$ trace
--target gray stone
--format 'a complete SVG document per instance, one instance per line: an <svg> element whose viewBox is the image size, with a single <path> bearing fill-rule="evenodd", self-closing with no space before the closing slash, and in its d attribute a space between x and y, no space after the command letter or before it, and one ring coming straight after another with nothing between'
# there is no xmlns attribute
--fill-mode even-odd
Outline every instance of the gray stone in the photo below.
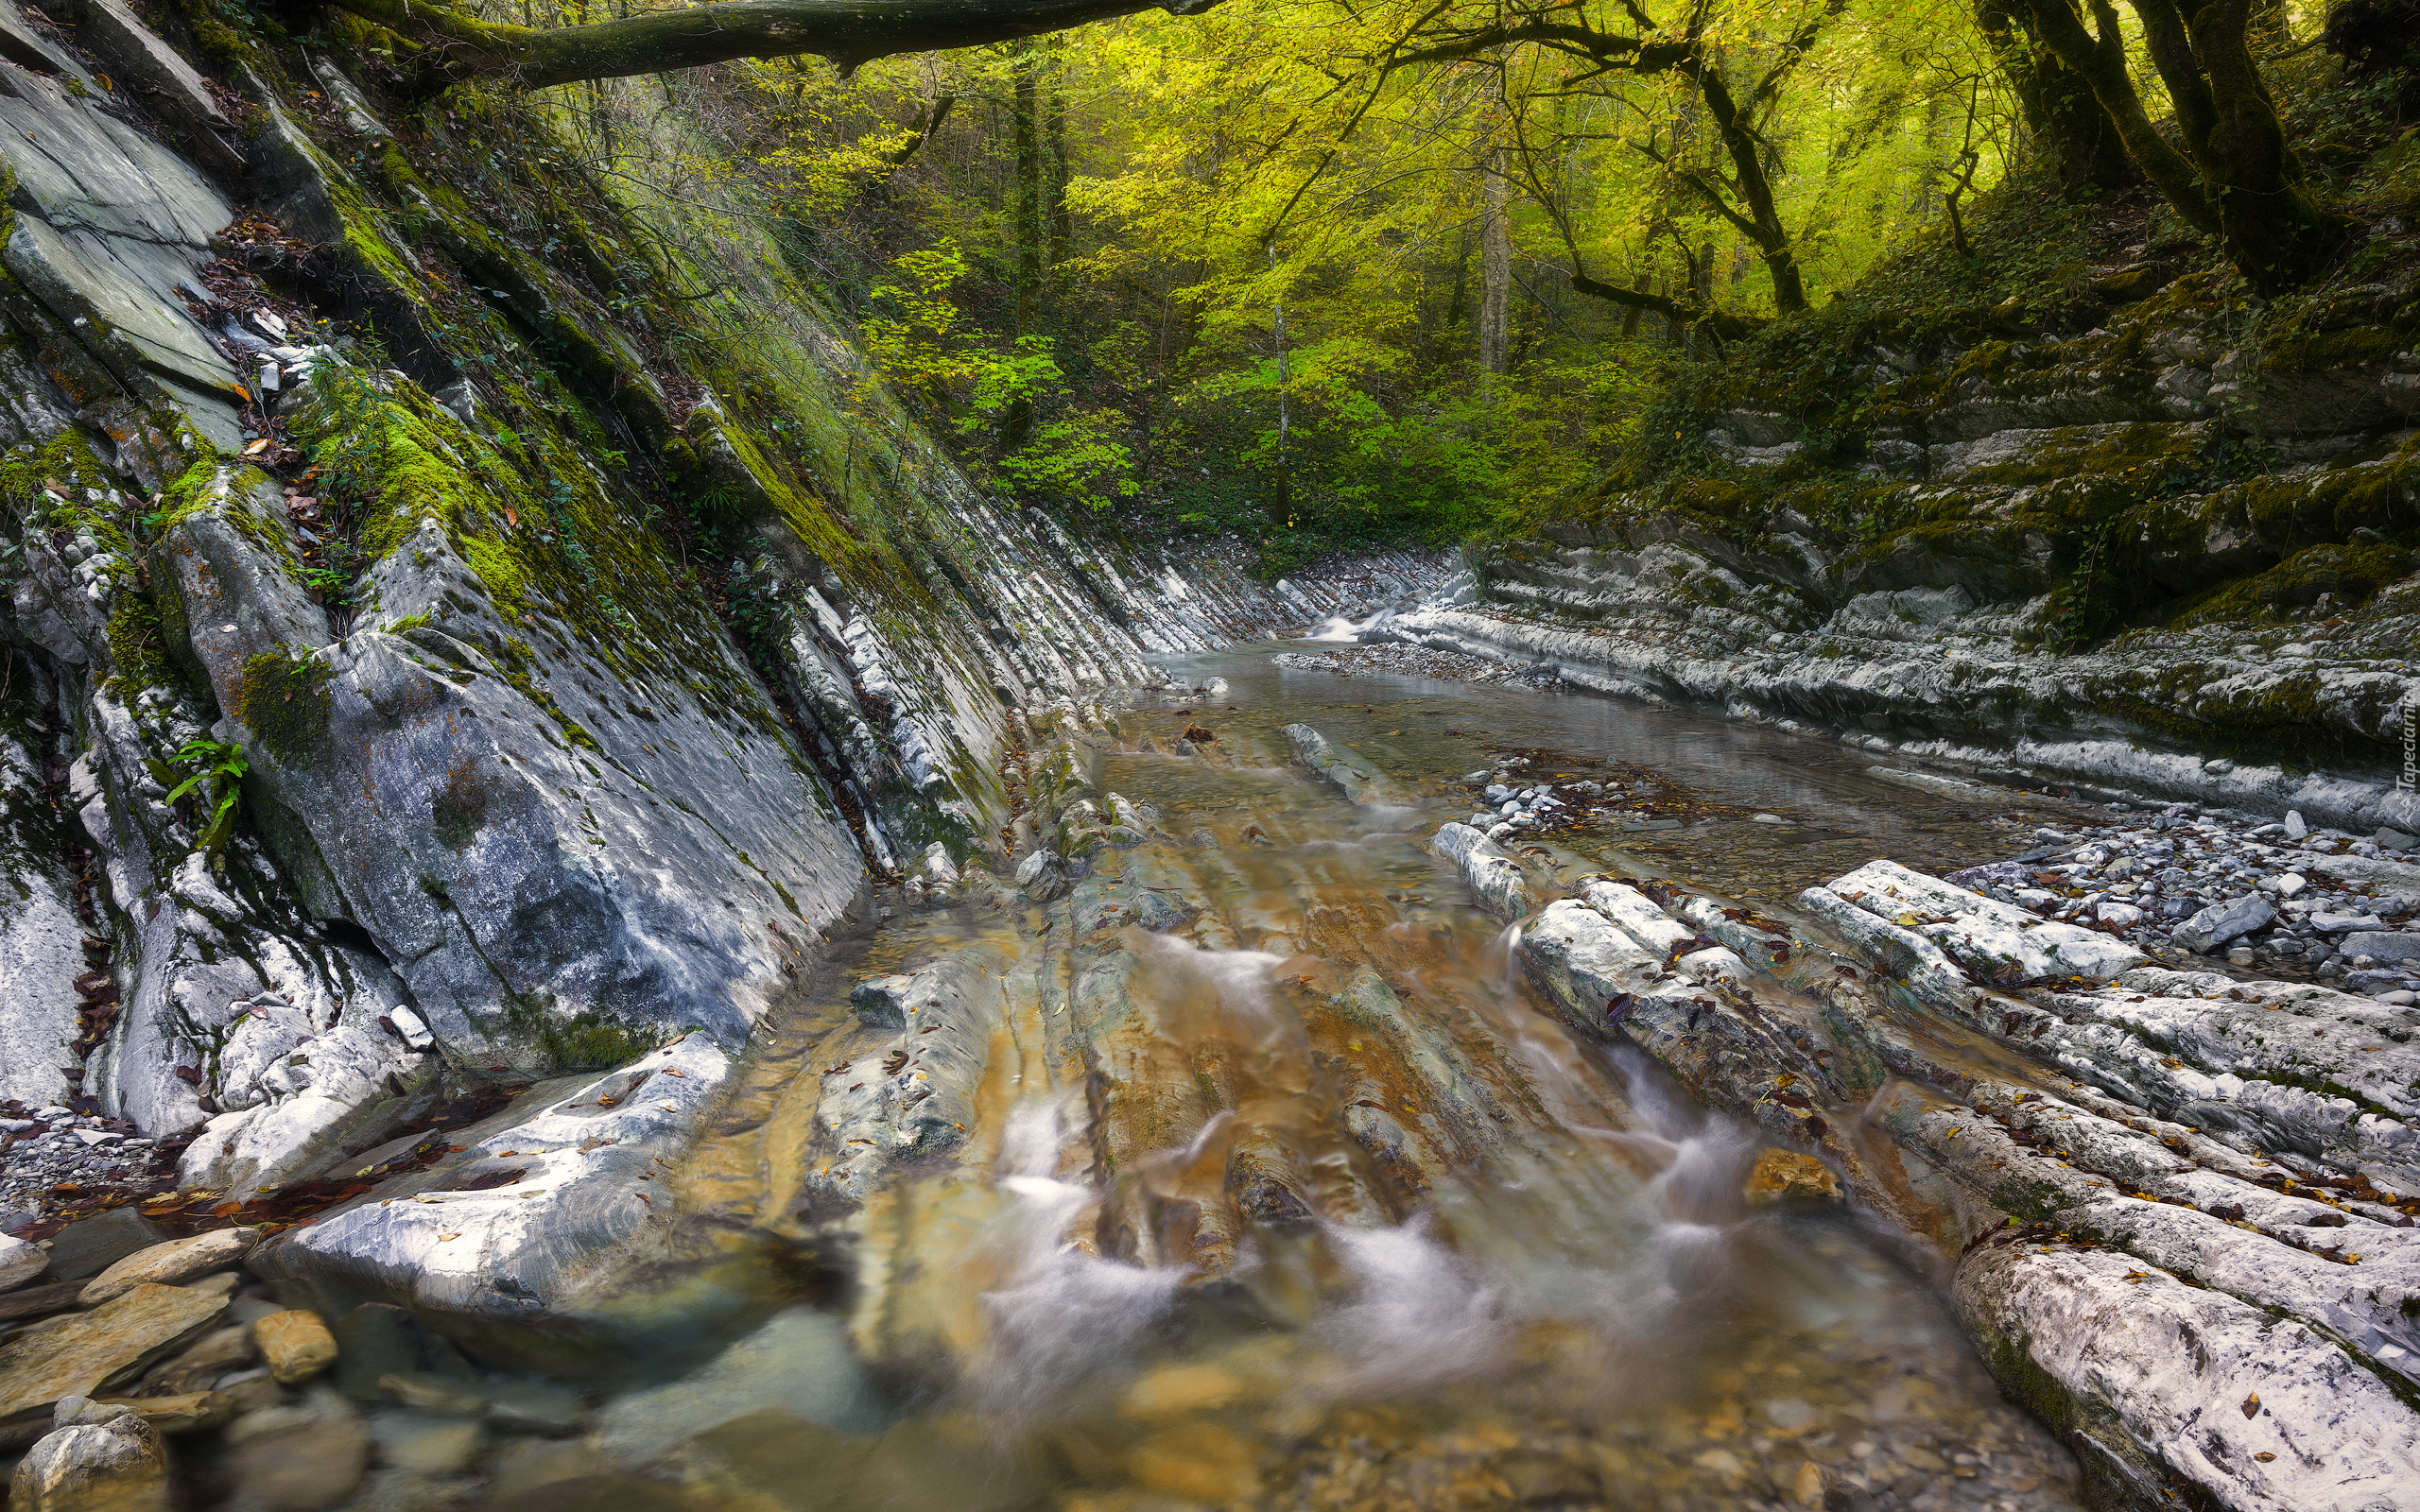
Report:
<svg viewBox="0 0 2420 1512"><path fill-rule="evenodd" d="M485 1425L477 1420L406 1408L379 1413L368 1419L376 1456L382 1465L427 1475L454 1474L468 1469L486 1446L488 1435Z"/></svg>
<svg viewBox="0 0 2420 1512"><path fill-rule="evenodd" d="M128 1407L68 1397L58 1403L54 1430L36 1442L17 1465L12 1477L9 1503L12 1512L164 1512L169 1504L168 1464L158 1430Z"/></svg>
<svg viewBox="0 0 2420 1512"><path fill-rule="evenodd" d="M894 975L860 983L851 991L849 999L860 1022L876 1027L902 1028L906 1024L904 999L914 985L914 978L905 975ZM1022 866L1018 876L1021 885L1030 881Z"/></svg>
<svg viewBox="0 0 2420 1512"><path fill-rule="evenodd" d="M2344 936L2339 947L2349 959L2366 955L2379 963L2420 963L2420 933L2374 930L2360 930Z"/></svg>
<svg viewBox="0 0 2420 1512"><path fill-rule="evenodd" d="M2171 936L2179 945L2197 954L2205 954L2248 933L2265 927L2276 918L2274 908L2257 894L2206 906L2176 929Z"/></svg>
<svg viewBox="0 0 2420 1512"><path fill-rule="evenodd" d="M226 1432L226 1466L236 1498L270 1512L321 1512L343 1502L360 1483L371 1454L372 1435L358 1412L333 1391L320 1387L294 1404L263 1408L239 1418Z"/></svg>
<svg viewBox="0 0 2420 1512"><path fill-rule="evenodd" d="M80 1280L94 1277L128 1256L169 1241L169 1233L130 1208L119 1208L63 1226L50 1240L50 1268L61 1280Z"/></svg>
<svg viewBox="0 0 2420 1512"><path fill-rule="evenodd" d="M782 1313L719 1356L715 1362L681 1381L621 1396L603 1411L595 1437L600 1448L625 1462L652 1458L691 1435L766 1408L779 1406L813 1421L853 1433L879 1428L886 1415L861 1368L854 1362L840 1320L802 1307Z"/></svg>
<svg viewBox="0 0 2420 1512"><path fill-rule="evenodd" d="M0 1236L0 1294L12 1291L43 1274L51 1264L49 1252L33 1243L10 1236Z"/></svg>
<svg viewBox="0 0 2420 1512"><path fill-rule="evenodd" d="M1300 723L1287 725L1282 730L1292 747L1295 760L1338 787L1347 799L1357 803L1385 801L1390 796L1390 786L1371 761L1347 747L1333 743L1312 727Z"/></svg>

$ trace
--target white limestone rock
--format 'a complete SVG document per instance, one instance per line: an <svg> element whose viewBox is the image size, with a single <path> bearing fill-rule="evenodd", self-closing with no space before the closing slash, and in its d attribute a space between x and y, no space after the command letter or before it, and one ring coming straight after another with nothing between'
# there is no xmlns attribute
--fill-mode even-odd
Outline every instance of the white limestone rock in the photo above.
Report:
<svg viewBox="0 0 2420 1512"><path fill-rule="evenodd" d="M1450 822L1440 827L1427 845L1432 851L1452 861L1483 909L1509 922L1526 917L1534 906L1527 878L1520 866L1493 840L1471 826Z"/></svg>
<svg viewBox="0 0 2420 1512"><path fill-rule="evenodd" d="M668 1200L648 1178L682 1146L730 1072L730 1060L710 1037L693 1033L611 1074L551 1083L469 1143L470 1149L428 1169L393 1179L305 1227L285 1230L253 1252L249 1267L268 1279L408 1306L443 1331L502 1349L543 1347L549 1329L574 1333L593 1321L582 1310L580 1286L598 1278L598 1261L631 1246L648 1225L669 1222ZM522 1173L508 1183L473 1189L466 1183L514 1170Z"/></svg>
<svg viewBox="0 0 2420 1512"><path fill-rule="evenodd" d="M2197 1492L2239 1512L2382 1512L2403 1504L2420 1478L2420 1419L2386 1384L2309 1323L2273 1320L2266 1312L2216 1290L2187 1286L2164 1270L2123 1254L2039 1246L2014 1236L1990 1242L1960 1265L1952 1293L1960 1312L1994 1361L2026 1361L2023 1372L2004 1371L2002 1378L2077 1448L2090 1477L2138 1504L2165 1504Z"/></svg>
<svg viewBox="0 0 2420 1512"><path fill-rule="evenodd" d="M164 1512L169 1505L169 1471L165 1451L158 1431L126 1405L69 1396L56 1403L53 1430L35 1442L17 1464L11 1480L9 1504L14 1512Z"/></svg>
<svg viewBox="0 0 2420 1512"><path fill-rule="evenodd" d="M2078 976L2106 979L2150 959L2143 952L2109 935L2067 924L2043 921L2029 912L1911 870L1889 860L1877 860L1829 884L1828 890L1882 920L1921 935L1980 981L1996 986Z"/></svg>

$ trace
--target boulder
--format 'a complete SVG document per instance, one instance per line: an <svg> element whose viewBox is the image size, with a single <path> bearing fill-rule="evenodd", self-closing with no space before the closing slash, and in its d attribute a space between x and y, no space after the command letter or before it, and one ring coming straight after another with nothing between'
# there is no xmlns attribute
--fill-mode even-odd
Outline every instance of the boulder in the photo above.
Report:
<svg viewBox="0 0 2420 1512"><path fill-rule="evenodd" d="M653 1207L655 1188L646 1180L693 1136L697 1118L729 1075L730 1060L711 1038L695 1033L612 1073L545 1082L460 1140L468 1148L433 1166L399 1177L299 1228L277 1234L251 1254L249 1268L270 1280L296 1283L345 1312L366 1298L407 1307L428 1326L493 1359L533 1349L539 1356L510 1358L569 1369L599 1367L629 1347L584 1301L581 1288L599 1276L593 1259L625 1251L671 1215ZM553 1351L595 1349L575 1363Z"/></svg>
<svg viewBox="0 0 2420 1512"><path fill-rule="evenodd" d="M1385 801L1391 790L1374 764L1348 747L1331 742L1312 726L1297 723L1285 726L1282 731L1291 745L1296 761L1338 787L1349 800L1358 803Z"/></svg>
<svg viewBox="0 0 2420 1512"><path fill-rule="evenodd" d="M1525 918L1534 907L1527 879L1519 864L1479 831L1466 824L1448 823L1441 827L1429 843L1429 850L1452 862L1483 909L1509 922Z"/></svg>
<svg viewBox="0 0 2420 1512"><path fill-rule="evenodd" d="M2011 1389L2077 1449L2097 1503L2116 1505L2214 1504L2254 1512L2372 1512L2404 1503L2420 1478L2420 1443L2413 1415L2385 1383L2318 1329L2265 1311L2124 1254L2032 1246L2014 1231L1988 1244L1960 1265L1952 1292L1959 1311Z"/></svg>
<svg viewBox="0 0 2420 1512"><path fill-rule="evenodd" d="M2183 948L2204 955L2246 934L2264 927L2275 919L2275 909L2257 893L2204 907L2172 932L2171 938Z"/></svg>
<svg viewBox="0 0 2420 1512"><path fill-rule="evenodd" d="M170 1503L167 1458L158 1429L123 1405L70 1397L58 1403L55 1429L36 1442L18 1464L11 1480L9 1504L13 1512L165 1512Z"/></svg>
<svg viewBox="0 0 2420 1512"><path fill-rule="evenodd" d="M95 1307L147 1282L173 1286L239 1263L260 1239L260 1230L249 1227L207 1231L141 1250L118 1260L84 1286L78 1298L80 1306Z"/></svg>

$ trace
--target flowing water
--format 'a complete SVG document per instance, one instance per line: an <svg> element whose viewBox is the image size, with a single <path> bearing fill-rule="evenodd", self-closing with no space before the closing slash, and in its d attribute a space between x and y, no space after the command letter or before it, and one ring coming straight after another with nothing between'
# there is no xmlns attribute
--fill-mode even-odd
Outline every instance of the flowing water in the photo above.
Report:
<svg viewBox="0 0 2420 1512"><path fill-rule="evenodd" d="M1880 854L1935 867L1996 855L2041 814L1983 810L1872 779L1837 747L1588 697L1277 668L1263 645L1180 668L1231 680L1219 704L1132 710L1096 753L1098 788L1157 811L1152 842L1098 852L1092 875L1047 907L971 903L882 919L849 942L767 1037L675 1186L684 1212L824 1259L828 1284L683 1375L631 1387L605 1408L600 1443L629 1470L683 1482L690 1504L760 1508L1597 1507L2062 1507L2073 1504L2074 1466L2033 1421L2000 1399L1948 1311L1932 1252L1841 1211L1749 1207L1741 1189L1760 1137L1679 1095L1641 1056L1569 1035L1513 969L1514 933L1479 911L1422 841L1444 819L1469 816L1473 768L1619 775L1679 824L1560 838L1540 850L1567 867L1661 871L1740 897L1781 897ZM1300 719L1380 766L1389 792L1357 806L1292 763L1280 727ZM845 1005L856 982L948 961L952 997L898 1026L863 1023ZM932 1067L924 1124L865 1112L870 1061ZM1188 725L1219 737L1198 753L1180 749Z"/></svg>

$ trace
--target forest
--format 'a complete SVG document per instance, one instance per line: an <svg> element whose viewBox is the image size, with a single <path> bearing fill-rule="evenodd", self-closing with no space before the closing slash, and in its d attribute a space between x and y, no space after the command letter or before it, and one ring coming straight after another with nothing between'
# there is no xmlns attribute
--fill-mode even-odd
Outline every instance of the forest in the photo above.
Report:
<svg viewBox="0 0 2420 1512"><path fill-rule="evenodd" d="M393 60L421 85L561 82L590 162L673 198L740 194L773 228L800 273L852 321L888 380L979 474L1016 499L1159 533L1243 537L1272 575L1338 548L1513 534L1678 463L1659 415L1729 365L1836 359L1858 339L1903 339L2013 300L2072 317L2110 264L2220 265L2234 274L2213 301L2290 299L2364 255L2362 226L2413 193L2411 153L2385 153L2416 118L2402 56L2415 12L2400 0L2318 5L2043 0L1691 0L1688 4L1233 1L1158 11L1122 3L882 8L888 29L861 36L812 5L756 0L597 21L524 5L470 17L360 0L346 9L426 44ZM697 112L723 140L668 155L615 123L653 99Z"/></svg>

